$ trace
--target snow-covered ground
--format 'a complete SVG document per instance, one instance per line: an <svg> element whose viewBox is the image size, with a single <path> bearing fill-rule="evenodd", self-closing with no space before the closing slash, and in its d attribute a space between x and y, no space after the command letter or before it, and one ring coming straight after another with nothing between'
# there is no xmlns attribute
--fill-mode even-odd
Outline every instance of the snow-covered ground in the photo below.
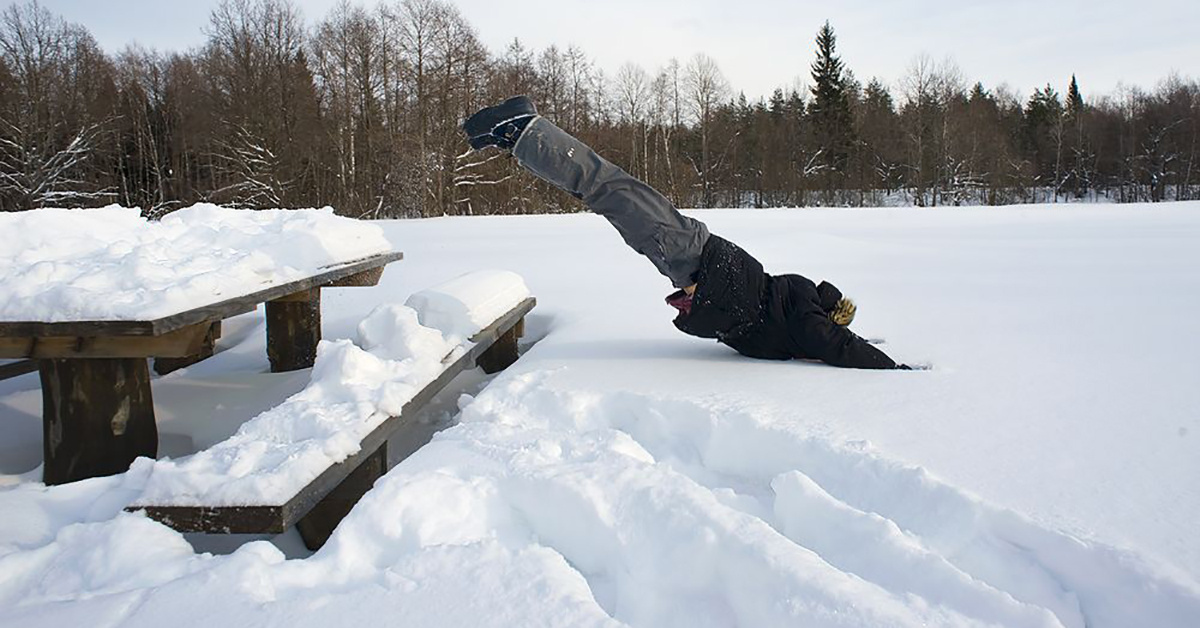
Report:
<svg viewBox="0 0 1200 628"><path fill-rule="evenodd" d="M1200 392L1200 202L1163 205L867 210L716 210L692 214L759 257L769 271L830 279L860 304L854 328L901 362L933 364L928 372L862 372L806 363L756 362L673 329L665 279L625 247L603 219L589 215L444 219L382 223L389 241L407 257L387 270L379 287L324 291L325 338L359 339L358 325L378 304L403 303L411 293L477 269L504 268L521 275L539 303L527 326L536 344L478 395L460 398L458 422L387 474L348 517L323 549L308 557L284 540L249 543L228 555L199 554L182 535L122 509L146 490L150 464L120 476L47 489L35 482L40 449L40 396L36 374L0 383L0 548L0 626L327 625L484 626L827 626L992 625L1013 626L1194 626L1200 624ZM237 426L306 386L307 373L268 375L259 314L227 321L217 357L154 382L164 451L175 456L223 442Z"/></svg>

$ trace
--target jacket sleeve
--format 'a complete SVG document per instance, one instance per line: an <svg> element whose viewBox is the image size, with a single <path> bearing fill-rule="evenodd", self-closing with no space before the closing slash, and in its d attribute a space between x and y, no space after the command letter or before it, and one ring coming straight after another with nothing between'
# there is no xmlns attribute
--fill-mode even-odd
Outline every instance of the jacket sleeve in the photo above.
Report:
<svg viewBox="0 0 1200 628"><path fill-rule="evenodd" d="M883 352L846 328L835 324L825 316L814 313L802 317L799 321L792 322L791 334L806 355L819 359L828 364L840 367L871 369L896 369L898 364Z"/></svg>

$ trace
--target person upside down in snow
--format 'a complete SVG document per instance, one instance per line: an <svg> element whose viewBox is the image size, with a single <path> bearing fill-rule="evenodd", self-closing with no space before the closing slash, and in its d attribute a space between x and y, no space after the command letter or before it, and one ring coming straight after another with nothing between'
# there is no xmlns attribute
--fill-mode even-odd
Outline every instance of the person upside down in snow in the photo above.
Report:
<svg viewBox="0 0 1200 628"><path fill-rule="evenodd" d="M631 248L649 259L678 290L665 299L679 311L673 324L686 334L715 339L749 357L765 359L817 359L833 366L872 369L908 369L846 328L855 316L856 306L828 281L817 285L800 274L768 275L759 261L733 243L712 234L702 222L681 214L661 193L599 156L596 152L538 114L531 100L523 95L474 113L462 126L472 149L479 150L492 146L511 152L523 168L584 202L591 211L606 218Z"/></svg>

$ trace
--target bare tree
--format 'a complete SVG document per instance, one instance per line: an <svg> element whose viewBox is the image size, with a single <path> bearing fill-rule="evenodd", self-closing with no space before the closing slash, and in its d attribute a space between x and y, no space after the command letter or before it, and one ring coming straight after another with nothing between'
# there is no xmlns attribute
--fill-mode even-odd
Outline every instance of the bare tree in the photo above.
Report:
<svg viewBox="0 0 1200 628"><path fill-rule="evenodd" d="M71 206L111 199L113 194L98 172L96 163L111 123L111 101L104 103L99 99L104 92L112 93L112 66L88 32L51 14L35 1L9 6L0 15L0 55L11 96L0 98L0 203L4 209L26 209L52 205Z"/></svg>
<svg viewBox="0 0 1200 628"><path fill-rule="evenodd" d="M132 45L119 55L116 62L116 81L120 99L118 107L118 133L125 138L123 153L118 156L119 198L123 205L145 207L156 215L170 207L170 185L171 173L168 138L172 135L171 121L167 117L167 77L164 58L160 55Z"/></svg>
<svg viewBox="0 0 1200 628"><path fill-rule="evenodd" d="M560 118L565 122L569 131L578 133L587 120L588 102L593 69L592 64L583 51L575 45L570 45L565 54L565 60L567 80L567 98L569 109L569 115L564 115Z"/></svg>
<svg viewBox="0 0 1200 628"><path fill-rule="evenodd" d="M647 71L632 62L622 65L618 71L614 85L618 119L628 128L629 142L629 167L636 176L647 178L646 157L638 152L639 140L644 145L644 132L650 82Z"/></svg>
<svg viewBox="0 0 1200 628"><path fill-rule="evenodd" d="M562 114L566 107L565 103L568 83L566 57L554 44L544 49L538 58L537 71L540 82L539 113L557 123L563 123Z"/></svg>
<svg viewBox="0 0 1200 628"><path fill-rule="evenodd" d="M697 53L688 63L684 76L684 84L687 104L692 118L699 130L701 141L701 150L700 161L695 168L702 190L702 202L705 207L711 206L713 198L713 171L715 164L711 157L710 143L714 114L719 106L728 98L729 84L714 59L702 53Z"/></svg>
<svg viewBox="0 0 1200 628"><path fill-rule="evenodd" d="M275 207L264 203L287 202L304 195L304 190L294 189L304 176L312 151L305 143L309 136L298 131L315 113L315 99L304 53L304 27L298 8L289 0L223 0L212 12L208 31L209 39L203 53L206 76L212 83L210 92L218 119L225 130L211 144L215 183L214 199L245 207Z"/></svg>
<svg viewBox="0 0 1200 628"><path fill-rule="evenodd" d="M675 127L676 111L673 85L670 63L657 74L650 87L651 93L649 115L649 126L657 132L659 140L654 142L656 158L661 159L661 166L658 170L654 169L655 164L648 164L651 173L650 180L663 190L672 201L678 204L679 200L672 157L672 138ZM673 65L678 69L678 62Z"/></svg>
<svg viewBox="0 0 1200 628"><path fill-rule="evenodd" d="M948 166L947 142L951 135L947 110L952 100L962 97L963 91L961 73L956 64L948 59L937 65L927 54L921 54L913 60L901 81L901 110L908 155L906 167L909 177L909 185L914 202L921 206L938 204L940 193L947 179L946 170L958 171L958 165Z"/></svg>

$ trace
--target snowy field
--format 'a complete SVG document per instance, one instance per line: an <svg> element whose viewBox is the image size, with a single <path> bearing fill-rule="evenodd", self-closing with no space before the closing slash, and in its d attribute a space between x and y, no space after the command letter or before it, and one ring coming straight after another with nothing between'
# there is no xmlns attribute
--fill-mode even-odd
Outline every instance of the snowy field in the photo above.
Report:
<svg viewBox="0 0 1200 628"><path fill-rule="evenodd" d="M223 552L121 509L145 493L155 466L138 464L131 473L47 489L39 484L41 398L36 374L0 383L0 626L493 626L936 626L1193 627L1200 616L1200 202L1160 205L869 210L711 210L692 214L757 256L771 273L795 272L834 282L860 305L854 328L901 362L931 364L931 371L864 372L813 364L752 361L714 343L679 335L661 298L671 289L649 263L627 250L604 219L589 215L439 219L381 223L386 237L406 258L388 268L379 287L324 291L325 338L363 341L357 327L376 307L473 270L504 269L518 273L540 304L528 320L528 350L513 367L458 399L451 426L383 478L315 555L299 550L293 533ZM237 426L306 387L309 373L268 374L261 312L227 320L216 357L153 383L164 454L179 457L228 439Z"/></svg>

